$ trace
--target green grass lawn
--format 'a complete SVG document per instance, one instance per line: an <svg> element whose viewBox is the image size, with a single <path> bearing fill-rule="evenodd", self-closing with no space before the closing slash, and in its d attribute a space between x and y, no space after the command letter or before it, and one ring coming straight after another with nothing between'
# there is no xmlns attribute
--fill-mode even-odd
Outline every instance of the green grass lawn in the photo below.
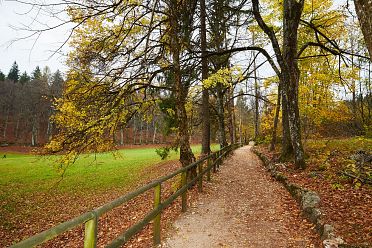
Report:
<svg viewBox="0 0 372 248"><path fill-rule="evenodd" d="M33 230L43 231L46 223L58 223L87 211L112 200L123 194L169 170L172 166L165 165L162 169L162 161L153 148L145 148L135 148L120 150L115 153L108 152L81 156L73 165L69 166L64 175L63 180L53 165L53 159L32 155L8 153L6 158L0 160L0 236L5 238L0 241L0 247L8 245L15 240L19 241L24 238L24 233ZM201 149L200 144L192 146L195 156L199 156ZM179 154L173 151L166 160L178 160ZM217 150L219 145L213 145L212 149Z"/></svg>
<svg viewBox="0 0 372 248"><path fill-rule="evenodd" d="M137 181L140 174L144 169L161 161L160 157L156 154L155 148L138 148L118 151L118 156L114 156L113 153L103 153L95 155L85 155L80 157L76 162L68 168L62 180L60 175L53 167L53 159L31 155L13 154L7 154L7 158L0 160L0 199L8 195L13 195L14 193L27 194L35 192L45 192L52 191L65 192L88 191L92 190L96 191L105 190L117 186L125 186ZM176 160L179 156L177 152L172 152L167 160ZM201 148L199 144L192 147L195 154L199 154ZM213 145L212 148L217 150L217 145Z"/></svg>

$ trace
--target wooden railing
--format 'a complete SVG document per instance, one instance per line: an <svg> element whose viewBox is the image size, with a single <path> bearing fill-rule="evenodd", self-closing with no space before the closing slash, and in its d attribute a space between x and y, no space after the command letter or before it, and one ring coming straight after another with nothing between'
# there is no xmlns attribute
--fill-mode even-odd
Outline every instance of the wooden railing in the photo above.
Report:
<svg viewBox="0 0 372 248"><path fill-rule="evenodd" d="M200 192L202 189L203 180L205 173L208 181L211 179L211 171L216 172L225 157L237 148L241 146L240 144L234 144L226 147L170 174L157 179L135 191L129 193L89 212L83 214L68 221L62 223L47 230L35 235L12 246L12 248L29 248L43 243L57 236L82 224L85 224L84 244L84 248L92 248L97 246L97 227L99 217L111 210L154 188L154 208L141 220L127 229L108 245L105 247L119 247L127 242L133 236L144 228L147 224L153 220L153 241L155 246L161 243L161 230L160 223L162 211L173 202L177 197L181 196L182 200L182 212L185 212L187 208L187 190L197 183ZM162 202L161 199L161 187L163 183L181 173L181 188L174 193ZM188 181L187 173L193 168L197 168L197 176ZM206 167L204 165L206 161Z"/></svg>

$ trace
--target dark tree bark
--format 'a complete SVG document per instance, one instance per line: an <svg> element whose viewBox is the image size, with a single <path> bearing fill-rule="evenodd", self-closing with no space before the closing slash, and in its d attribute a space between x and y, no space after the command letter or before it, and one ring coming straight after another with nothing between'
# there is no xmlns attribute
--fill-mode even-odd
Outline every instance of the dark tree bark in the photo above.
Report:
<svg viewBox="0 0 372 248"><path fill-rule="evenodd" d="M141 116L139 117L140 121L140 130L139 128L140 135L139 140L139 144L142 145L143 131L143 121Z"/></svg>
<svg viewBox="0 0 372 248"><path fill-rule="evenodd" d="M34 115L32 121L31 139L31 146L36 146L38 143L38 139L37 141L38 135L38 130L37 126L38 120L37 116Z"/></svg>
<svg viewBox="0 0 372 248"><path fill-rule="evenodd" d="M372 96L371 79L371 61L369 61L368 66L368 83L367 87L368 91L367 90L368 94L367 102L368 114L368 120L371 121L372 119L371 111L372 107Z"/></svg>
<svg viewBox="0 0 372 248"><path fill-rule="evenodd" d="M149 124L150 123L146 122L146 136L145 134L146 138L145 143L148 144L149 142Z"/></svg>
<svg viewBox="0 0 372 248"><path fill-rule="evenodd" d="M254 138L255 140L259 138L260 133L259 130L259 93L258 82L256 73L256 69L255 62L254 63L254 76L255 80L254 80L255 98L255 103L254 120Z"/></svg>
<svg viewBox="0 0 372 248"><path fill-rule="evenodd" d="M277 129L279 120L279 116L281 105L281 88L282 86L280 82L279 81L278 88L278 93L277 102L275 112L273 128L272 133L272 138L270 146L270 151L271 151L275 150L275 146L277 139Z"/></svg>
<svg viewBox="0 0 372 248"><path fill-rule="evenodd" d="M291 141L290 131L289 122L287 103L287 99L282 90L281 92L282 102L282 145L281 156L281 160L285 160L292 156L293 154L293 147Z"/></svg>
<svg viewBox="0 0 372 248"><path fill-rule="evenodd" d="M254 59L253 63L254 77L254 84L255 98L255 102L254 121L254 138L255 140L258 139L260 134L259 129L259 87L258 83L256 66L256 62ZM255 34L256 33L252 32L252 42L254 46L255 44Z"/></svg>
<svg viewBox="0 0 372 248"><path fill-rule="evenodd" d="M202 93L202 97L201 116L203 122L202 129L202 152L201 150L202 155L207 155L211 153L210 146L210 123L209 100L209 92L207 88L203 87ZM200 29L202 60L202 80L208 79L208 60L206 54L206 11L205 0L200 0Z"/></svg>
<svg viewBox="0 0 372 248"><path fill-rule="evenodd" d="M298 29L300 20L304 5L304 1L302 0L298 2L295 0L284 0L283 46L283 55L285 62L285 68L282 68L282 75L284 79L284 93L286 94L288 102L287 101L291 139L295 157L295 163L298 168L304 169L306 165L305 166L304 152L302 144L301 136L300 113L299 115L298 97L299 77L300 73L297 61L297 53Z"/></svg>
<svg viewBox="0 0 372 248"><path fill-rule="evenodd" d="M372 1L368 0L354 0L355 7L360 24L364 38L365 41L371 58L372 56Z"/></svg>
<svg viewBox="0 0 372 248"><path fill-rule="evenodd" d="M227 1L225 0L213 0L210 5L211 7L209 19L210 23L210 30L209 30L211 38L210 45L215 52L220 53L227 49L227 34L229 27L228 25L227 8L226 9ZM226 86L221 84L222 83L217 83L214 89L216 96L216 104L218 127L219 127L218 131L219 143L221 148L227 146L225 123L225 113L224 115L225 107L225 102ZM214 73L221 69L229 67L229 62L230 54L218 54L220 55L211 57L211 62L214 66Z"/></svg>
<svg viewBox="0 0 372 248"><path fill-rule="evenodd" d="M120 145L124 145L124 128L122 124L120 127Z"/></svg>
<svg viewBox="0 0 372 248"><path fill-rule="evenodd" d="M301 137L301 129L298 102L298 97L299 71L297 61L297 52L298 28L304 4L304 0L297 1L295 0L283 0L283 45L281 50L276 36L274 30L267 25L262 18L259 9L259 0L252 0L253 6L253 13L256 20L261 29L266 33L270 40L281 70L279 77L283 85L283 94L287 101L287 105L283 100L283 105L287 106L288 117L289 121L289 130L295 158L295 163L297 168L304 168L306 167ZM283 122L283 129L286 129L285 122Z"/></svg>
<svg viewBox="0 0 372 248"><path fill-rule="evenodd" d="M190 146L190 137L188 120L186 108L186 104L189 87L189 83L182 81L182 74L180 57L181 51L181 46L189 41L190 35L188 28L190 28L191 21L193 14L193 2L189 1L182 2L181 6L179 6L179 2L175 0L170 0L169 3L170 44L170 52L172 59L172 64L174 76L173 92L174 92L176 100L176 115L178 127L178 142L180 149L180 161L183 167L184 167L195 161L195 158ZM196 174L196 170L188 174L192 177Z"/></svg>
<svg viewBox="0 0 372 248"><path fill-rule="evenodd" d="M133 143L135 146L136 142L137 131L137 127L136 124L137 126L136 120L136 118L137 120L136 115L134 115L133 120L133 126L132 130L133 138Z"/></svg>
<svg viewBox="0 0 372 248"><path fill-rule="evenodd" d="M224 110L224 95L223 91L222 86L219 82L216 87L217 93L217 116L219 128L219 138L220 148L222 149L223 147L227 146L226 135L225 125Z"/></svg>
<svg viewBox="0 0 372 248"><path fill-rule="evenodd" d="M359 124L357 118L357 110L356 83L354 77L351 81L351 85L349 89L351 91L352 95L351 103L352 105L352 113L353 123L353 127L355 131L360 131L358 130ZM352 36L350 37L351 43L351 49L352 53L351 58L351 67L353 71L355 66L354 61L355 63L353 54L354 52L354 45L355 47L354 41L354 37Z"/></svg>
<svg viewBox="0 0 372 248"><path fill-rule="evenodd" d="M6 141L8 123L9 119L10 111L10 107L8 107L6 111L6 114L3 127L3 140Z"/></svg>
<svg viewBox="0 0 372 248"><path fill-rule="evenodd" d="M157 127L155 123L155 120L153 120L153 125L154 129L152 141L153 145L156 141L156 139Z"/></svg>
<svg viewBox="0 0 372 248"><path fill-rule="evenodd" d="M190 140L188 121L186 109L185 107L187 94L187 90L182 83L181 77L181 73L179 65L179 55L176 53L173 54L175 73L175 84L176 106L176 116L178 124L178 135L180 151L180 161L182 166L186 166L195 161L194 155L191 149L189 140Z"/></svg>
<svg viewBox="0 0 372 248"><path fill-rule="evenodd" d="M228 113L228 124L230 139L230 143L232 144L236 143L236 137L235 118L234 105L233 94L233 90L232 88L228 88L228 99L229 99L227 103Z"/></svg>
<svg viewBox="0 0 372 248"><path fill-rule="evenodd" d="M50 141L52 135L53 129L53 124L51 118L52 114L51 113L48 115L47 128L45 135L47 141Z"/></svg>

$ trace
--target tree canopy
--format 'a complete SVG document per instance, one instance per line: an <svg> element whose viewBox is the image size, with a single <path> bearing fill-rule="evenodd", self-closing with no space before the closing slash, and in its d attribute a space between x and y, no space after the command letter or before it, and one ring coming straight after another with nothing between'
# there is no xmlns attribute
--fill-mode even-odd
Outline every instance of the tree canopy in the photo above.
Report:
<svg viewBox="0 0 372 248"><path fill-rule="evenodd" d="M204 152L208 154L212 129L217 130L218 141L223 148L228 142L228 133L232 143L243 134L243 125L236 131L237 117L243 113L251 115L250 110L243 110L242 96L254 97L255 140L260 138L269 128L273 141L279 122L282 130L282 158L293 157L298 168L305 168L305 156L302 140L317 129L334 122L352 122L356 132L364 132L371 122L370 113L370 74L366 74L368 62L365 43L350 35L350 9L335 7L333 1L306 1L286 0L279 2L253 0L249 1L193 0L178 1L172 0L109 1L72 1L49 4L26 3L56 15L62 10L67 12L69 18L58 25L40 29L29 27L35 35L71 22L74 26L66 42L71 48L66 61L68 68L66 84L61 98L57 100L53 120L60 130L45 148L48 153L64 152L66 155L61 163L68 164L81 152L111 150L115 145L116 131L133 120L136 115L145 115L150 110L158 109L165 114L171 131L176 135L172 146L180 147L180 160L184 166L195 160L190 148L190 139L195 127L202 123L201 134ZM49 73L36 68L30 79L38 80ZM339 90L347 87L347 95L351 95L351 105L347 100L341 101ZM360 9L356 1L357 15L362 15ZM362 30L365 36L365 26L361 20ZM259 132L261 122L263 133Z"/></svg>

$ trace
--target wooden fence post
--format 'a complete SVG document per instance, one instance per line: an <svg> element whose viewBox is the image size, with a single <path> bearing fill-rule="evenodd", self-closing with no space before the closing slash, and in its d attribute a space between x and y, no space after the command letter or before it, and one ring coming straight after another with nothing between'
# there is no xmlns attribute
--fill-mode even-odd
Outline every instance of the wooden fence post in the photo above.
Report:
<svg viewBox="0 0 372 248"><path fill-rule="evenodd" d="M186 212L187 208L187 190L189 189L186 189L185 192L182 193L182 210L180 211L185 212ZM181 176L182 186L183 188L187 183L187 171L183 171Z"/></svg>
<svg viewBox="0 0 372 248"><path fill-rule="evenodd" d="M203 167L203 163L199 163L198 166L198 175L199 173L198 177L199 175L198 184L198 191L201 192L202 192L202 185L203 177L202 173Z"/></svg>
<svg viewBox="0 0 372 248"><path fill-rule="evenodd" d="M86 222L85 223L85 232L84 237L85 235L84 242L84 248L96 248L97 242L97 224L98 220L96 215L91 219Z"/></svg>
<svg viewBox="0 0 372 248"><path fill-rule="evenodd" d="M161 213L160 213L154 218L153 227L153 239L154 247L155 247L161 243ZM161 183L160 183L154 187L154 209L155 209L160 205L161 201Z"/></svg>

